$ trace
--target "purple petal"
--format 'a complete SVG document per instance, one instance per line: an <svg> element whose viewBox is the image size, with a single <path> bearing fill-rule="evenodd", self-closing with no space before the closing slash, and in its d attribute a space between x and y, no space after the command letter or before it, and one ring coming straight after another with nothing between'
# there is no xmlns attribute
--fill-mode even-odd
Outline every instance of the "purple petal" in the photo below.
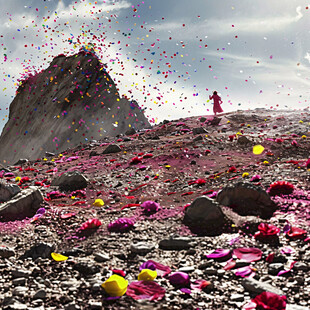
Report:
<svg viewBox="0 0 310 310"><path fill-rule="evenodd" d="M148 261L142 264L139 269L141 270L146 269L156 270L159 277L164 277L172 272L169 266L166 266L162 264L156 262L152 260L148 260Z"/></svg>
<svg viewBox="0 0 310 310"><path fill-rule="evenodd" d="M229 249L216 249L216 250L211 253L212 254L206 255L208 259L209 258L222 258L228 256L226 257L230 256L231 252Z"/></svg>
<svg viewBox="0 0 310 310"><path fill-rule="evenodd" d="M190 281L189 275L187 273L181 272L176 272L169 276L169 280L172 285L176 287L185 287L189 285Z"/></svg>
<svg viewBox="0 0 310 310"><path fill-rule="evenodd" d="M183 293L187 294L191 294L191 290L187 288L182 288L179 290Z"/></svg>

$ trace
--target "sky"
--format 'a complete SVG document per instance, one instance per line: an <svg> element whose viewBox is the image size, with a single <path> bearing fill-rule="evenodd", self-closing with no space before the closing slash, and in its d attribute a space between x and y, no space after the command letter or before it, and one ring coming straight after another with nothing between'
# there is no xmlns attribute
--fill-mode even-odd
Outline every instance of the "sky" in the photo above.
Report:
<svg viewBox="0 0 310 310"><path fill-rule="evenodd" d="M63 53L70 55L77 53L80 48L93 48L102 62L107 64L109 73L119 88L121 95L136 100L145 110L145 114L152 123L157 123L165 119L174 119L191 116L211 114L213 106L208 97L216 89L223 100L222 108L225 112L243 109L265 108L270 109L301 109L309 108L310 93L310 2L301 0L151 0L11 0L0 0L1 7L0 44L0 132L8 119L10 105L20 82L28 76L47 68L53 57Z"/></svg>

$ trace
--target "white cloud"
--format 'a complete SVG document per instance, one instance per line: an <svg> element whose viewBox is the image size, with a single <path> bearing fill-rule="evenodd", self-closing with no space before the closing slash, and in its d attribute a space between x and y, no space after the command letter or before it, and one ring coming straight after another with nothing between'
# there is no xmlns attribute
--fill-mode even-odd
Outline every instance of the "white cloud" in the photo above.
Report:
<svg viewBox="0 0 310 310"><path fill-rule="evenodd" d="M269 16L243 16L227 18L210 18L194 23L176 21L157 24L149 24L150 29L152 26L159 36L164 33L172 33L174 38L174 39L187 40L195 39L196 36L203 37L207 36L211 39L218 39L219 36L226 36L232 34L249 34L253 35L262 33L266 35L272 32L277 32L282 31L286 28L299 21L303 16L302 9L299 5L296 9L297 15L285 14ZM168 37L164 35L163 39L168 39ZM183 27L184 22L187 27Z"/></svg>

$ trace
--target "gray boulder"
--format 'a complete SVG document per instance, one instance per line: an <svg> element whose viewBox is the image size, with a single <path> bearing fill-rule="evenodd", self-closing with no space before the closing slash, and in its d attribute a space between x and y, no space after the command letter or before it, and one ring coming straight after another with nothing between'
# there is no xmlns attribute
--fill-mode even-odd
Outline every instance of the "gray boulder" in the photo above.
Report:
<svg viewBox="0 0 310 310"><path fill-rule="evenodd" d="M59 186L60 190L71 191L82 189L86 188L88 184L88 180L78 171L69 171L71 172L66 172L60 176L54 179L51 184L53 186Z"/></svg>
<svg viewBox="0 0 310 310"><path fill-rule="evenodd" d="M192 131L194 135L207 133L206 129L202 127L195 127L197 128L193 128Z"/></svg>
<svg viewBox="0 0 310 310"><path fill-rule="evenodd" d="M109 145L103 150L102 154L109 154L121 152L121 148L117 145L115 144L111 144Z"/></svg>
<svg viewBox="0 0 310 310"><path fill-rule="evenodd" d="M21 259L30 258L31 258L34 260L40 257L41 258L49 258L51 257L51 253L55 251L55 245L48 243L43 243L43 242L34 245L24 253L21 257Z"/></svg>
<svg viewBox="0 0 310 310"><path fill-rule="evenodd" d="M8 184L1 182L0 183L0 202L4 202L9 200L14 196L20 192L21 190L19 186L15 184Z"/></svg>
<svg viewBox="0 0 310 310"><path fill-rule="evenodd" d="M226 222L226 218L220 207L220 205L212 199L205 196L196 198L190 206L186 208L184 218L184 222L188 224L189 226L194 227L200 227L202 230L211 232L212 231L218 231L222 229L225 222Z"/></svg>
<svg viewBox="0 0 310 310"><path fill-rule="evenodd" d="M284 295L283 291L282 291L278 288L271 285L265 282L259 281L252 278L246 278L242 280L242 283L241 283L245 290L249 292L257 295L260 294L265 291L277 294L278 295Z"/></svg>
<svg viewBox="0 0 310 310"><path fill-rule="evenodd" d="M136 130L132 127L126 131L125 134L126 135L128 136L136 134Z"/></svg>
<svg viewBox="0 0 310 310"><path fill-rule="evenodd" d="M228 185L218 193L216 200L219 203L225 206L231 207L235 212L242 216L253 215L258 216L263 219L270 218L274 212L277 208L277 206L271 199L269 195L266 191L261 188L251 184L247 183L240 182L233 185Z"/></svg>
<svg viewBox="0 0 310 310"><path fill-rule="evenodd" d="M27 217L31 217L35 215L40 206L43 201L43 196L40 190L35 187L31 186L28 188L23 190L17 194L10 200L0 205L0 221L10 221L19 220L23 219Z"/></svg>
<svg viewBox="0 0 310 310"><path fill-rule="evenodd" d="M237 141L237 143L242 145L246 145L252 142L247 138L248 137L242 135L241 137L240 135Z"/></svg>

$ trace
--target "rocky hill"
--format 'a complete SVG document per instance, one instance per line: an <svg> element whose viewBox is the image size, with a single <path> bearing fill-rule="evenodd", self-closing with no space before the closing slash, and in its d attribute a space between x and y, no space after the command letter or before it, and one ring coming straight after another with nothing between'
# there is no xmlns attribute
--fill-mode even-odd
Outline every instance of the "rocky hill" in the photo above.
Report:
<svg viewBox="0 0 310 310"><path fill-rule="evenodd" d="M230 310L235 309L309 310L310 304L310 240L309 236L310 207L309 113L256 110L228 113L215 120L209 116L167 121L132 135L122 135L85 143L56 155L0 169L0 308L5 310L14 309L190 309ZM113 280L117 279L120 290Z"/></svg>
<svg viewBox="0 0 310 310"><path fill-rule="evenodd" d="M24 80L18 89L16 96L10 105L9 118L2 132L0 139L0 159L3 164L13 164L20 158L32 159L44 156L45 152L59 152L70 147L76 146L89 140L97 140L107 135L115 136L130 129L138 129L150 127L149 123L137 103L120 97L116 86L106 70L106 66L100 62L96 55L91 52L80 51L77 55L67 57L61 54L53 60L47 69Z"/></svg>

